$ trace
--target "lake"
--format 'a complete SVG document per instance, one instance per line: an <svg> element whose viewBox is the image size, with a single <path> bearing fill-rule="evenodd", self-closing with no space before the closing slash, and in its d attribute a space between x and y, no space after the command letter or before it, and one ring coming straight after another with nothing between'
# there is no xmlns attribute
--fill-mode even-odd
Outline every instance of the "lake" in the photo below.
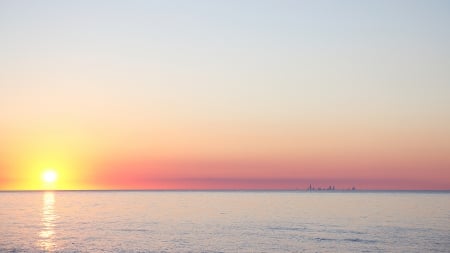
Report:
<svg viewBox="0 0 450 253"><path fill-rule="evenodd" d="M450 192L373 192L357 191L341 192L337 191L323 192L289 191L66 191L36 192L0 192L0 252L450 252Z"/></svg>

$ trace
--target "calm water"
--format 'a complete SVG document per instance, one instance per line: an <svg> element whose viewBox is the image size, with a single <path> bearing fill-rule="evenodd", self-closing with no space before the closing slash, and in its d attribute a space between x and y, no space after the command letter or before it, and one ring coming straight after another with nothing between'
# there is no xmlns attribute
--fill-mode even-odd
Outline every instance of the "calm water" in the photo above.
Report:
<svg viewBox="0 0 450 253"><path fill-rule="evenodd" d="M305 192L130 192L93 192L0 192L0 252L450 252L450 193L352 192L343 193Z"/></svg>

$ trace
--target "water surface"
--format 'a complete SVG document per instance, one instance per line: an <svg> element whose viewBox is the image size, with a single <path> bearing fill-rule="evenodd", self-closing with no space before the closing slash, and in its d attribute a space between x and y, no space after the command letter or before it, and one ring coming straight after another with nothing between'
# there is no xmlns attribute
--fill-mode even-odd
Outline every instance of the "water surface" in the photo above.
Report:
<svg viewBox="0 0 450 253"><path fill-rule="evenodd" d="M450 193L434 192L312 192L292 191L278 192L226 191L222 192L212 191L59 191L55 192L0 192L0 252L381 252L447 252L450 247Z"/></svg>

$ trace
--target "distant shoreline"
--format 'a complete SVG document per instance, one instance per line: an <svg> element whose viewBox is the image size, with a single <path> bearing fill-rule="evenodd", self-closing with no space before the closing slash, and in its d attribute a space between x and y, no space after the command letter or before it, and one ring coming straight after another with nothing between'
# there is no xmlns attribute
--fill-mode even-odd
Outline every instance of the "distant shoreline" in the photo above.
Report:
<svg viewBox="0 0 450 253"><path fill-rule="evenodd" d="M15 192L19 193L24 192L287 192L310 193L314 194L315 193L325 193L368 193L450 193L450 189L448 190L363 190L365 189L357 190L335 190L331 191L325 190L314 190L312 191L304 189L297 189L299 190L291 189L82 189L78 190L73 190L0 190L0 193L11 193Z"/></svg>

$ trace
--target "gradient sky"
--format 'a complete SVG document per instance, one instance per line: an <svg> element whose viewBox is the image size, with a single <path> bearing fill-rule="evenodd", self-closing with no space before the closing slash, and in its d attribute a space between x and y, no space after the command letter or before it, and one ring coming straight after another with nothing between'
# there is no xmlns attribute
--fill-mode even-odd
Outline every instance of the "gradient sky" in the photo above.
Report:
<svg viewBox="0 0 450 253"><path fill-rule="evenodd" d="M450 189L450 1L50 1L0 0L0 189L43 189L40 174L50 167L59 173L56 189L290 189L334 185L338 188L383 189Z"/></svg>

